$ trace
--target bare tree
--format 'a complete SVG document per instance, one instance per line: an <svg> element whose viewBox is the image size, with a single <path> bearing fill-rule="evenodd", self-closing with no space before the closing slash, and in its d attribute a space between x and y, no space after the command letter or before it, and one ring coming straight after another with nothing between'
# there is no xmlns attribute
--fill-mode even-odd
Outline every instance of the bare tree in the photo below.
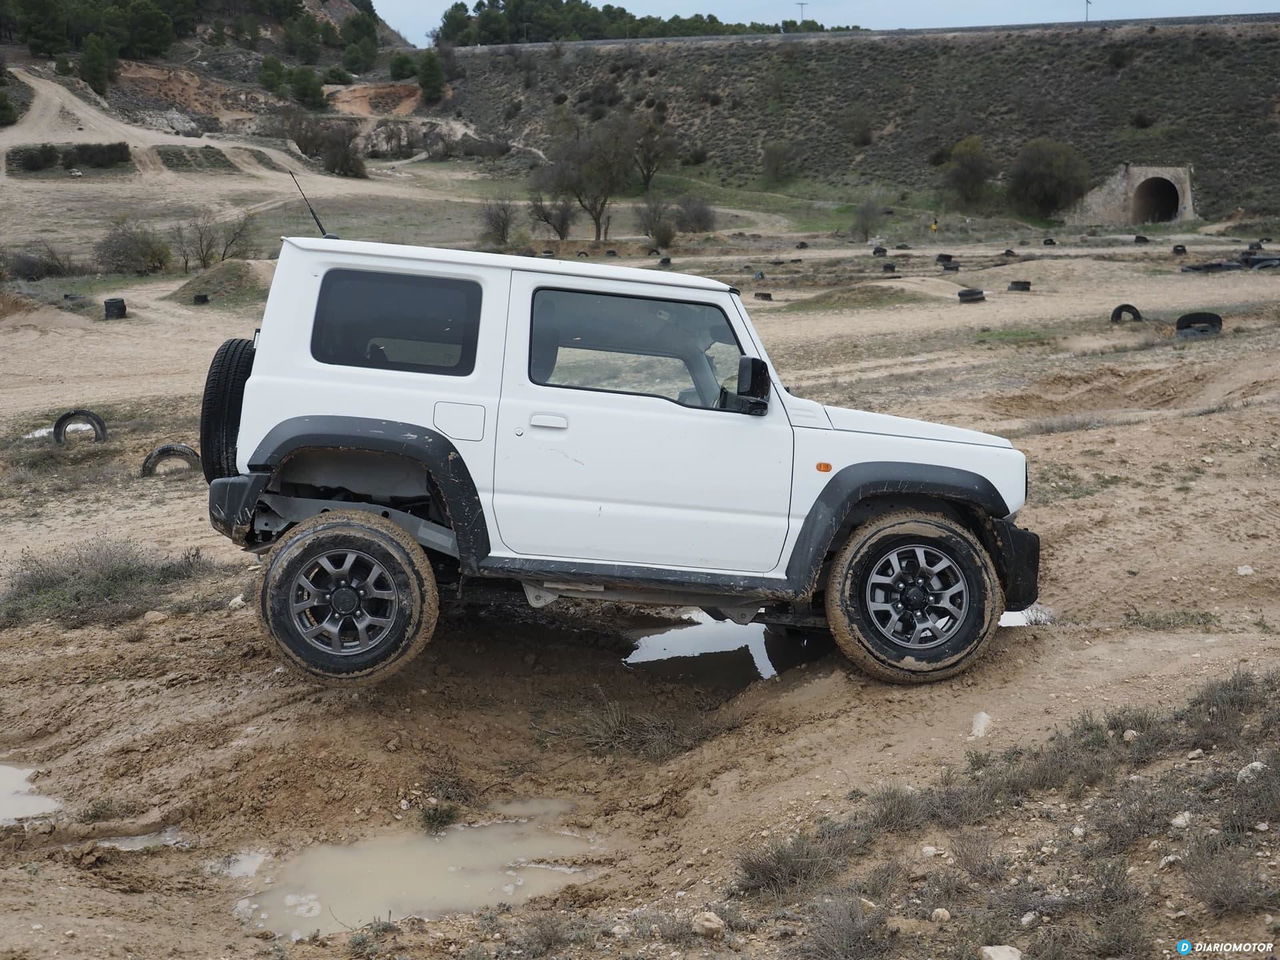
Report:
<svg viewBox="0 0 1280 960"><path fill-rule="evenodd" d="M616 121L599 123L589 131L560 141L549 154L550 162L534 173L534 188L558 196L571 196L593 221L596 242L604 237L607 209L614 195L626 186L632 169L633 131L628 118L620 118Z"/></svg>
<svg viewBox="0 0 1280 960"><path fill-rule="evenodd" d="M254 214L246 212L234 220L225 221L221 224L217 237L219 260L238 259L250 256L255 220Z"/></svg>
<svg viewBox="0 0 1280 960"><path fill-rule="evenodd" d="M674 160L678 146L676 139L652 120L638 122L631 135L634 141L632 160L634 166L640 177L644 189L648 191L655 175Z"/></svg>
<svg viewBox="0 0 1280 960"><path fill-rule="evenodd" d="M676 202L675 222L680 232L693 233L714 231L716 224L716 215L714 210L705 199L694 195L687 194L681 196Z"/></svg>
<svg viewBox="0 0 1280 960"><path fill-rule="evenodd" d="M576 214L573 200L567 196L561 196L545 200L541 193L534 193L529 200L529 216L532 223L545 225L560 241L567 239Z"/></svg>
<svg viewBox="0 0 1280 960"><path fill-rule="evenodd" d="M855 207L852 228L852 232L860 234L864 242L868 241L873 233L882 222L884 214L883 202L877 197L873 195L866 198Z"/></svg>
<svg viewBox="0 0 1280 960"><path fill-rule="evenodd" d="M190 220L176 224L170 231L171 244L174 251L182 261L184 273L189 272L190 266L193 262L201 268L207 268L213 263L219 243L219 227L212 210L205 208Z"/></svg>
<svg viewBox="0 0 1280 960"><path fill-rule="evenodd" d="M480 210L481 231L480 236L481 242L500 247L508 246L516 215L515 205L510 198L500 197L483 204Z"/></svg>
<svg viewBox="0 0 1280 960"><path fill-rule="evenodd" d="M640 229L645 236L656 239L659 225L670 220L671 208L669 203L652 191L648 191L640 203L634 205L632 209Z"/></svg>

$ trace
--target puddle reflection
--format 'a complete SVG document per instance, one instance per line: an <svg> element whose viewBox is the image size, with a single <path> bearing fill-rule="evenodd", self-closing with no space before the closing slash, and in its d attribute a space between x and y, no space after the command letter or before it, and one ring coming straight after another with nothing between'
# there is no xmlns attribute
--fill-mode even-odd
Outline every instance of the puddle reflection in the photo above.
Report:
<svg viewBox="0 0 1280 960"><path fill-rule="evenodd" d="M61 803L56 799L40 795L33 790L28 781L34 770L0 765L0 824L13 823L20 819L52 813L61 808Z"/></svg>

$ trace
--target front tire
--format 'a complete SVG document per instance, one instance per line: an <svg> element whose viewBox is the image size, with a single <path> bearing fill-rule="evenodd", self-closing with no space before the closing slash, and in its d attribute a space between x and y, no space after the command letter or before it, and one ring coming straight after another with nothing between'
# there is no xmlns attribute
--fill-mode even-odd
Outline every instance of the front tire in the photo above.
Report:
<svg viewBox="0 0 1280 960"><path fill-rule="evenodd" d="M1004 604L1004 596L993 561L979 541L964 526L942 513L902 510L871 518L855 529L832 564L826 588L826 614L837 645L849 660L872 677L894 683L932 682L954 676L972 664L995 633Z"/></svg>
<svg viewBox="0 0 1280 960"><path fill-rule="evenodd" d="M309 676L331 684L351 685L383 680L403 668L423 650L433 635L440 605L434 574L425 551L403 530L387 519L362 511L326 512L296 525L275 547L266 561L259 603L260 616L286 662Z"/></svg>

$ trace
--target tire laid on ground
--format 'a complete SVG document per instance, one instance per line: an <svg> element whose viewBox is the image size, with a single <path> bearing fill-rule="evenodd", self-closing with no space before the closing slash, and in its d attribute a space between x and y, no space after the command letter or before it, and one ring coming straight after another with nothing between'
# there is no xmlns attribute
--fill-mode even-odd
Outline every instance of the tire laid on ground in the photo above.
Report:
<svg viewBox="0 0 1280 960"><path fill-rule="evenodd" d="M224 342L215 353L207 375L202 402L200 429L200 455L206 481L237 475L236 448L245 385L251 373L254 359L254 344L248 339L232 339Z"/></svg>
<svg viewBox="0 0 1280 960"><path fill-rule="evenodd" d="M1009 291L1018 292L1030 292L1031 288L1031 282L1023 280L1014 280L1009 282L1008 289Z"/></svg>
<svg viewBox="0 0 1280 960"><path fill-rule="evenodd" d="M958 522L941 513L901 510L871 518L855 529L831 565L825 600L827 618L838 646L850 661L874 678L897 683L920 683L942 680L961 672L975 661L995 633L1004 607L1004 596L993 561L976 538Z"/></svg>
<svg viewBox="0 0 1280 960"><path fill-rule="evenodd" d="M1135 306L1128 304L1122 304L1114 308L1110 316L1111 323L1119 323L1125 320L1126 316L1134 322L1139 322L1143 319L1141 313Z"/></svg>
<svg viewBox="0 0 1280 960"><path fill-rule="evenodd" d="M89 410L77 409L62 414L55 422L52 429L52 438L56 444L61 445L65 444L67 427L74 422L83 422L89 425L94 430L94 442L104 442L108 435L104 420L98 415Z"/></svg>
<svg viewBox="0 0 1280 960"><path fill-rule="evenodd" d="M426 647L435 629L440 604L435 577L425 551L405 531L387 519L365 511L333 511L310 518L290 530L271 551L265 564L259 601L259 615L287 663L311 677L333 684L352 685L385 679L404 667Z"/></svg>
<svg viewBox="0 0 1280 960"><path fill-rule="evenodd" d="M1185 255L1187 251L1185 245L1179 244L1175 244L1172 248L1172 253L1175 255Z"/></svg>
<svg viewBox="0 0 1280 960"><path fill-rule="evenodd" d="M958 293L958 298L960 303L972 303L983 302L985 299L985 294L983 290L974 288L961 289Z"/></svg>
<svg viewBox="0 0 1280 960"><path fill-rule="evenodd" d="M154 475L159 464L169 460L180 460L193 468L199 468L201 464L201 459L198 453L187 444L176 443L162 445L151 451L144 460L141 470L141 477L150 477Z"/></svg>

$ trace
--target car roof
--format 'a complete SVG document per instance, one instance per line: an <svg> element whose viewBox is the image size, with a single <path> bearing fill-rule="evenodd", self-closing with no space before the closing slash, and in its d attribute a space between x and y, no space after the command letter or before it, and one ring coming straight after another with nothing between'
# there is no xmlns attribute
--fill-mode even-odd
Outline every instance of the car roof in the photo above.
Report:
<svg viewBox="0 0 1280 960"><path fill-rule="evenodd" d="M564 260L488 253L454 249L381 243L377 242L303 237L283 237L282 242L306 251L414 260L426 263L435 262L507 269L575 277L658 284L723 292L733 289L722 282L687 274Z"/></svg>

